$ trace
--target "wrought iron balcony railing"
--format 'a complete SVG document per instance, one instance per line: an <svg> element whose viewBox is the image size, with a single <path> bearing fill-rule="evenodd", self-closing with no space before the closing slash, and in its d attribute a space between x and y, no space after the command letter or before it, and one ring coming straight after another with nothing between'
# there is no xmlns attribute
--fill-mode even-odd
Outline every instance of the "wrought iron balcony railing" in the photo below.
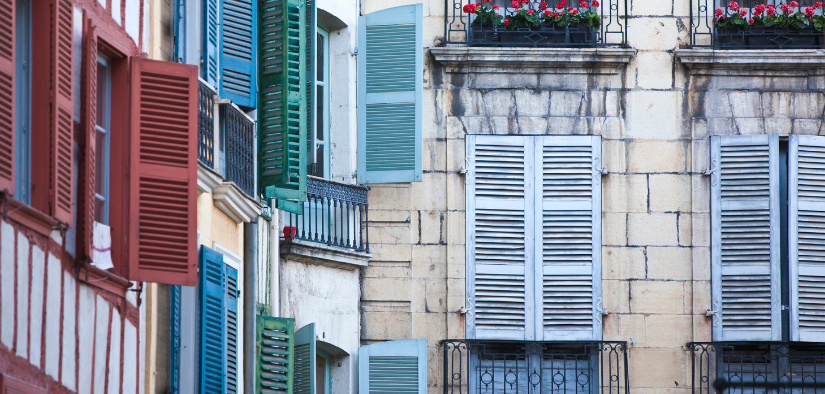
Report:
<svg viewBox="0 0 825 394"><path fill-rule="evenodd" d="M825 343L753 342L708 342L691 344L693 359L693 393L709 394L768 393L784 394L796 393L800 394L825 392Z"/></svg>
<svg viewBox="0 0 825 394"><path fill-rule="evenodd" d="M226 180L233 182L249 196L255 196L254 187L254 155L253 151L254 137L254 121L232 104L220 104L220 132L221 138L218 151L220 167L220 171Z"/></svg>
<svg viewBox="0 0 825 394"><path fill-rule="evenodd" d="M718 49L812 49L823 48L825 34L821 25L816 27L822 20L825 9L816 6L817 0L797 0L795 8L789 5L795 2L780 0L698 0L691 0L691 32L690 43L692 47L706 47Z"/></svg>
<svg viewBox="0 0 825 394"><path fill-rule="evenodd" d="M485 341L479 340L448 340L442 342L444 377L443 385L445 394L481 393L500 394L514 393L529 394L551 393L626 394L629 388L627 346L625 342L584 341L580 342Z"/></svg>
<svg viewBox="0 0 825 394"><path fill-rule="evenodd" d="M445 7L445 40L447 45L497 46L508 47L576 47L627 46L627 20L629 0L562 0L485 0L481 2L483 9L473 12L465 7L478 5L480 0L447 0ZM493 4L498 8L492 9Z"/></svg>
<svg viewBox="0 0 825 394"><path fill-rule="evenodd" d="M210 168L214 168L214 100L216 93L212 88L203 81L199 81L198 129L198 161Z"/></svg>
<svg viewBox="0 0 825 394"><path fill-rule="evenodd" d="M369 190L366 186L346 184L312 176L308 176L307 185L307 200L304 204L302 215L287 213L285 219L285 238L321 243L328 245L352 249L361 252L369 252L368 209L367 191ZM294 235L290 235L290 229L294 231Z"/></svg>

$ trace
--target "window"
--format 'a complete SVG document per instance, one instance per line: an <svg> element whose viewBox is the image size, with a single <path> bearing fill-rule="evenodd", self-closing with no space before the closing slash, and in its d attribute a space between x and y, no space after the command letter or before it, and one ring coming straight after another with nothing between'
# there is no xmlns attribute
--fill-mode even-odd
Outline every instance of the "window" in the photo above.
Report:
<svg viewBox="0 0 825 394"><path fill-rule="evenodd" d="M317 30L316 43L317 48L315 69L316 73L314 80L314 95L313 100L315 104L313 112L313 118L309 120L312 124L311 142L309 146L312 162L309 166L308 175L324 178L330 176L329 165L329 42L329 34L327 30L319 26Z"/></svg>
<svg viewBox="0 0 825 394"><path fill-rule="evenodd" d="M95 134L95 178L95 221L104 225L109 225L109 193L110 159L110 122L111 82L111 62L105 55L98 55L97 65L97 97L96 101Z"/></svg>
<svg viewBox="0 0 825 394"><path fill-rule="evenodd" d="M321 349L317 349L316 362L316 394L331 394L331 376L332 358L329 353Z"/></svg>
<svg viewBox="0 0 825 394"><path fill-rule="evenodd" d="M16 107L15 138L16 143L15 152L15 198L26 204L31 204L31 94L31 5L30 0L17 0L16 9L16 27L15 60L16 88L15 103Z"/></svg>

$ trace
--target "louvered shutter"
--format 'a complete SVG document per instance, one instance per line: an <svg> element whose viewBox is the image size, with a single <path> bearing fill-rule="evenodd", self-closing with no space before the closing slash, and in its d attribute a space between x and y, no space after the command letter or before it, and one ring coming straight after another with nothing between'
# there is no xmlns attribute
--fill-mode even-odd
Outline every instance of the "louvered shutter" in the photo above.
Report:
<svg viewBox="0 0 825 394"><path fill-rule="evenodd" d="M197 252L196 233L198 88L197 66L132 57L130 61L132 70L131 81L130 137L131 141L128 249L130 280L191 286L197 282Z"/></svg>
<svg viewBox="0 0 825 394"><path fill-rule="evenodd" d="M238 275L238 271L232 267L226 266L226 282L225 286L226 298L226 351L225 355L226 375L226 393L234 394L238 393L239 363L240 359L238 349L239 339L238 324L239 320L238 309L239 298Z"/></svg>
<svg viewBox="0 0 825 394"><path fill-rule="evenodd" d="M51 77L51 165L50 174L51 178L50 199L52 215L63 223L72 224L73 166L73 129L74 125L73 116L74 111L73 96L73 8L71 0L52 0L52 15L51 59L52 64Z"/></svg>
<svg viewBox="0 0 825 394"><path fill-rule="evenodd" d="M294 376L294 394L316 394L316 337L315 324L311 323L296 331L295 335Z"/></svg>
<svg viewBox="0 0 825 394"><path fill-rule="evenodd" d="M203 59L204 79L213 87L217 88L219 83L220 67L219 63L220 25L221 16L219 14L219 0L204 0L204 44Z"/></svg>
<svg viewBox="0 0 825 394"><path fill-rule="evenodd" d="M95 208L95 196L96 122L97 76L98 53L96 29L88 18L84 26L84 34L85 42L82 65L82 99L81 106L82 126L80 136L82 153L79 162L78 199L77 230L77 250L78 256L85 256L91 262L93 258L93 235Z"/></svg>
<svg viewBox="0 0 825 394"><path fill-rule="evenodd" d="M306 108L306 9L301 0L260 0L258 11L260 16L258 30L259 65L258 134L258 186L266 197L279 199L279 206L300 213L299 208L306 199L306 148L307 129ZM281 204L281 199L292 204Z"/></svg>
<svg viewBox="0 0 825 394"><path fill-rule="evenodd" d="M0 0L0 190L7 190L14 195L15 173L15 94L16 90L15 73L15 49L16 35L15 18L16 14L15 10L16 0Z"/></svg>
<svg viewBox="0 0 825 394"><path fill-rule="evenodd" d="M358 114L358 141L357 162L359 183L419 182L422 178L422 107L423 77L423 4L415 4L378 11L359 17L357 105Z"/></svg>
<svg viewBox="0 0 825 394"><path fill-rule="evenodd" d="M181 299L182 295L180 286L170 286L170 318L169 363L169 394L179 394L181 386L180 378L181 366Z"/></svg>
<svg viewBox="0 0 825 394"><path fill-rule="evenodd" d="M257 41L257 0L221 0L220 49L220 62L221 76L219 93L221 98L231 100L238 106L249 108L255 108L257 83L255 70L257 53L256 47Z"/></svg>
<svg viewBox="0 0 825 394"><path fill-rule="evenodd" d="M531 340L535 338L534 317L534 253L533 245L535 224L534 197L534 149L529 143L532 139L521 137L468 135L466 139L468 155L471 167L466 179L466 221L467 269L466 278L468 305L472 307L472 313L467 316L467 337L477 339L500 339Z"/></svg>
<svg viewBox="0 0 825 394"><path fill-rule="evenodd" d="M408 393L427 394L427 339L410 339L384 342L360 347L358 359L359 365L359 394L382 393Z"/></svg>
<svg viewBox="0 0 825 394"><path fill-rule="evenodd" d="M712 252L712 306L717 313L713 318L713 338L717 341L758 340L781 340L780 292L778 136L774 135L753 136L712 136L711 141L712 174L711 178Z"/></svg>
<svg viewBox="0 0 825 394"><path fill-rule="evenodd" d="M316 69L317 65L317 3L313 0L306 0L306 9L307 15L306 34L307 74L307 160L307 164L315 164L317 152L316 146L317 136L317 119L314 115L317 105L317 94L316 89L317 73Z"/></svg>
<svg viewBox="0 0 825 394"><path fill-rule="evenodd" d="M225 283L226 267L221 254L206 247L201 247L200 301L200 386L203 393L223 394L226 390L227 384L225 358L227 345L226 336L227 329Z"/></svg>
<svg viewBox="0 0 825 394"><path fill-rule="evenodd" d="M257 364L256 369L256 394L293 394L294 356L294 319L257 316L256 345Z"/></svg>
<svg viewBox="0 0 825 394"><path fill-rule="evenodd" d="M825 283L825 137L793 135L790 138L789 153L789 230L791 309L791 341L817 342L825 341Z"/></svg>
<svg viewBox="0 0 825 394"><path fill-rule="evenodd" d="M542 222L537 224L535 251L537 264L536 271L542 274L536 276L536 306L536 321L541 323L538 330L543 331L543 340L602 340L601 315L601 170L601 139L597 136L555 136L551 137L536 137L537 156L536 163L536 201L540 203L541 211L534 216Z"/></svg>

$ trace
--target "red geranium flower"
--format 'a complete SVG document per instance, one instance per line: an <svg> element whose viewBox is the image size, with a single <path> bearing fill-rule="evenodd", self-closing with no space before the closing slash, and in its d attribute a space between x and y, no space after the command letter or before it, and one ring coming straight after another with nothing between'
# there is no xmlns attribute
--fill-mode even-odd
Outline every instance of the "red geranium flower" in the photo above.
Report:
<svg viewBox="0 0 825 394"><path fill-rule="evenodd" d="M756 5L754 8L754 15L757 16L761 15L764 11L765 10L765 6L763 5Z"/></svg>
<svg viewBox="0 0 825 394"><path fill-rule="evenodd" d="M574 9L573 8L572 13L573 15L577 15L579 12L578 10Z"/></svg>
<svg viewBox="0 0 825 394"><path fill-rule="evenodd" d="M529 14L533 14L533 10L527 10L527 12L525 13Z"/></svg>
<svg viewBox="0 0 825 394"><path fill-rule="evenodd" d="M721 8L717 8L715 11L715 16L717 17L721 16L724 12Z"/></svg>
<svg viewBox="0 0 825 394"><path fill-rule="evenodd" d="M540 10L546 10L547 8L546 2L542 1L540 4Z"/></svg>
<svg viewBox="0 0 825 394"><path fill-rule="evenodd" d="M567 10L567 12L572 12L574 10L573 7L569 7Z"/></svg>
<svg viewBox="0 0 825 394"><path fill-rule="evenodd" d="M751 18L748 20L749 24L753 24L754 22L753 18Z"/></svg>
<svg viewBox="0 0 825 394"><path fill-rule="evenodd" d="M580 4L581 7L585 8L589 8L589 6L586 0L581 0L579 4Z"/></svg>
<svg viewBox="0 0 825 394"><path fill-rule="evenodd" d="M731 1L728 6L729 9L733 11L738 11L739 9L739 4L734 1Z"/></svg>
<svg viewBox="0 0 825 394"><path fill-rule="evenodd" d="M599 7L600 5L599 1L597 0L593 0L591 3L592 7Z"/></svg>
<svg viewBox="0 0 825 394"><path fill-rule="evenodd" d="M498 10L499 10L499 6L498 6L494 4L492 7L493 9Z"/></svg>
<svg viewBox="0 0 825 394"><path fill-rule="evenodd" d="M559 17L559 13L557 12L553 12L553 17L557 18Z"/></svg>
<svg viewBox="0 0 825 394"><path fill-rule="evenodd" d="M503 23L505 26L509 26L510 22L510 21L509 17L508 17L504 19Z"/></svg>
<svg viewBox="0 0 825 394"><path fill-rule="evenodd" d="M766 13L766 15L771 16L775 14L776 12L776 11L775 7L772 6L768 6Z"/></svg>
<svg viewBox="0 0 825 394"><path fill-rule="evenodd" d="M747 10L743 9L739 12L740 17L745 17L743 16L747 15Z"/></svg>
<svg viewBox="0 0 825 394"><path fill-rule="evenodd" d="M789 6L786 4L782 4L780 7L780 8L783 12L787 13L789 9Z"/></svg>
<svg viewBox="0 0 825 394"><path fill-rule="evenodd" d="M790 4L790 6L795 8L799 6L798 2L794 1L791 1Z"/></svg>
<svg viewBox="0 0 825 394"><path fill-rule="evenodd" d="M544 10L544 15L550 15L551 13L551 11L549 10Z"/></svg>
<svg viewBox="0 0 825 394"><path fill-rule="evenodd" d="M557 9L563 9L564 5L564 3L562 2L558 2L555 7Z"/></svg>
<svg viewBox="0 0 825 394"><path fill-rule="evenodd" d="M816 2L814 7L816 8L814 9L822 8L823 4L821 1L820 2Z"/></svg>
<svg viewBox="0 0 825 394"><path fill-rule="evenodd" d="M509 5L513 8L519 8L519 2L516 0L512 0L511 4Z"/></svg>

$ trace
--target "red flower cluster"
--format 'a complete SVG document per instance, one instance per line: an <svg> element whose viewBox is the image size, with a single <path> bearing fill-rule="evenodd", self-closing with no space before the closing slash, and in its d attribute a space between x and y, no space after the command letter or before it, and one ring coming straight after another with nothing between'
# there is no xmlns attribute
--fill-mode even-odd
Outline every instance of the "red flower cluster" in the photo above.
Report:
<svg viewBox="0 0 825 394"><path fill-rule="evenodd" d="M512 0L511 4L509 5L513 8L519 8L520 6L519 2L516 0Z"/></svg>
<svg viewBox="0 0 825 394"><path fill-rule="evenodd" d="M754 13L753 11L754 16L760 16L765 10L765 5L760 5L762 4L754 6Z"/></svg>
<svg viewBox="0 0 825 394"><path fill-rule="evenodd" d="M544 11L547 10L547 6L545 1L542 1L540 4L540 10Z"/></svg>
<svg viewBox="0 0 825 394"><path fill-rule="evenodd" d="M478 6L482 3L478 3L478 5L475 4L468 4L463 7L463 11L466 13L475 13L477 10Z"/></svg>
<svg viewBox="0 0 825 394"><path fill-rule="evenodd" d="M791 1L790 4L790 6L795 8L799 6L798 2L794 1Z"/></svg>
<svg viewBox="0 0 825 394"><path fill-rule="evenodd" d="M724 12L721 8L717 8L715 11L715 15L717 18L723 15L724 13Z"/></svg>
<svg viewBox="0 0 825 394"><path fill-rule="evenodd" d="M768 5L767 8L766 15L771 16L775 15L776 11L775 6L773 5Z"/></svg>
<svg viewBox="0 0 825 394"><path fill-rule="evenodd" d="M739 12L740 17L743 17L747 15L747 10L743 9Z"/></svg>
<svg viewBox="0 0 825 394"><path fill-rule="evenodd" d="M587 8L589 8L588 2L585 0L581 0L579 4L580 4L580 7Z"/></svg>
<svg viewBox="0 0 825 394"><path fill-rule="evenodd" d="M597 0L593 0L591 3L592 6L595 7L599 7L600 5L599 1Z"/></svg>
<svg viewBox="0 0 825 394"><path fill-rule="evenodd" d="M739 9L739 4L734 1L731 1L728 6L729 9L733 11L738 11Z"/></svg>

